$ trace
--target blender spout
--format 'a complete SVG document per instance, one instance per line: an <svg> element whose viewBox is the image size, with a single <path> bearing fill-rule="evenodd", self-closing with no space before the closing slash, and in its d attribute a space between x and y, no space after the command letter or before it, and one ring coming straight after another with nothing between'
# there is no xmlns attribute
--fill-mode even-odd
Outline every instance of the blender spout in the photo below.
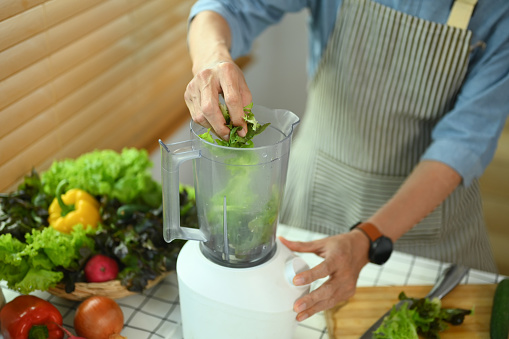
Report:
<svg viewBox="0 0 509 339"><path fill-rule="evenodd" d="M280 110L276 110L275 118L277 119L277 122L280 126L281 130L284 134L287 137L292 135L294 131L294 129L298 126L300 122L300 118L292 112L286 110L278 109Z"/></svg>

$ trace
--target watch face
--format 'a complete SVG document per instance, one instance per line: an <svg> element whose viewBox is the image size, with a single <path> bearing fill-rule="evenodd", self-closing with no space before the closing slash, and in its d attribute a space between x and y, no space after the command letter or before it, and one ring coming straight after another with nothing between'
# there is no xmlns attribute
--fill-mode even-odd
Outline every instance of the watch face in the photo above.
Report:
<svg viewBox="0 0 509 339"><path fill-rule="evenodd" d="M393 245L391 239L385 236L381 236L372 243L369 254L369 258L371 262L379 265L385 263L389 259L393 249Z"/></svg>

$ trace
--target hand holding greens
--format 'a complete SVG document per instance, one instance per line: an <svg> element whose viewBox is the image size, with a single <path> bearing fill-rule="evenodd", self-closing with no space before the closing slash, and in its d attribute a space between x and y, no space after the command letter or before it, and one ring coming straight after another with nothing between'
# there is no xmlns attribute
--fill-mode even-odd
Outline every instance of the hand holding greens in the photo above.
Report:
<svg viewBox="0 0 509 339"><path fill-rule="evenodd" d="M240 137L236 132L241 128L238 126L233 126L227 107L223 104L220 104L220 108L226 123L226 125L230 130L229 140L227 141L220 139L215 140L218 145L227 147L248 148L254 147L253 141L251 139L256 135L262 133L269 124L269 123L262 125L256 120L252 111L253 103L252 103L244 107L244 119L247 123L248 130L245 137ZM200 135L201 138L211 143L215 143L209 129L206 133Z"/></svg>

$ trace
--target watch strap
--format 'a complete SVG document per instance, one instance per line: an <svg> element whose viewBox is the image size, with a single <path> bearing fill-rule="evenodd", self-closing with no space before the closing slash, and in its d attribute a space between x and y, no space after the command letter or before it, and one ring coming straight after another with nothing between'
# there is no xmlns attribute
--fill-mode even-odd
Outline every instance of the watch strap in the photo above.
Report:
<svg viewBox="0 0 509 339"><path fill-rule="evenodd" d="M372 242L373 242L377 239L383 236L383 235L376 226L370 223L362 223L355 227L365 233L370 240Z"/></svg>
<svg viewBox="0 0 509 339"><path fill-rule="evenodd" d="M365 222L359 222L350 228L352 230L357 228L369 238L370 246L368 256L370 262L380 265L385 263L389 258L392 252L393 248L392 240L389 238L383 235L377 227L371 223Z"/></svg>

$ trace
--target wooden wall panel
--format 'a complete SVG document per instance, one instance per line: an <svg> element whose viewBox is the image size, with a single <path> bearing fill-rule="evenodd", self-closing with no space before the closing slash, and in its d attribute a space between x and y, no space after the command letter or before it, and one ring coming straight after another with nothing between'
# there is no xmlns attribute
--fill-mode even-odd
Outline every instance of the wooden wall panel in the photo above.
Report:
<svg viewBox="0 0 509 339"><path fill-rule="evenodd" d="M13 104L0 111L0 143L6 148L8 144L3 141L4 137L34 117L42 111L51 106L54 102L52 92L50 86L46 86L37 89L25 97L24 97ZM1 153L4 148L0 148ZM4 163L0 160L0 164Z"/></svg>
<svg viewBox="0 0 509 339"><path fill-rule="evenodd" d="M14 16L40 4L46 0L26 0L22 1L16 0L2 0L0 3L0 21L2 21L9 17Z"/></svg>
<svg viewBox="0 0 509 339"><path fill-rule="evenodd" d="M480 181L486 223L498 267L501 273L505 275L509 275L509 121L507 121L505 128L502 134L493 160L486 170Z"/></svg>
<svg viewBox="0 0 509 339"><path fill-rule="evenodd" d="M1 52L0 53L0 63L2 66L0 69L0 81L20 71L39 60L46 54L47 46L45 38L43 34L39 34L28 40L23 41L16 45Z"/></svg>
<svg viewBox="0 0 509 339"><path fill-rule="evenodd" d="M15 45L43 31L45 27L44 18L44 12L43 5L39 5L22 12L15 16L7 18L0 22L0 52Z"/></svg>
<svg viewBox="0 0 509 339"><path fill-rule="evenodd" d="M39 172L48 168L55 159L74 158L93 149L112 149L120 151L123 147L156 148L158 138L166 138L190 117L182 96L191 77L191 67L186 44L187 17L194 0L79 0L22 1L4 0L0 5L0 176L0 192L12 190L34 166Z"/></svg>

